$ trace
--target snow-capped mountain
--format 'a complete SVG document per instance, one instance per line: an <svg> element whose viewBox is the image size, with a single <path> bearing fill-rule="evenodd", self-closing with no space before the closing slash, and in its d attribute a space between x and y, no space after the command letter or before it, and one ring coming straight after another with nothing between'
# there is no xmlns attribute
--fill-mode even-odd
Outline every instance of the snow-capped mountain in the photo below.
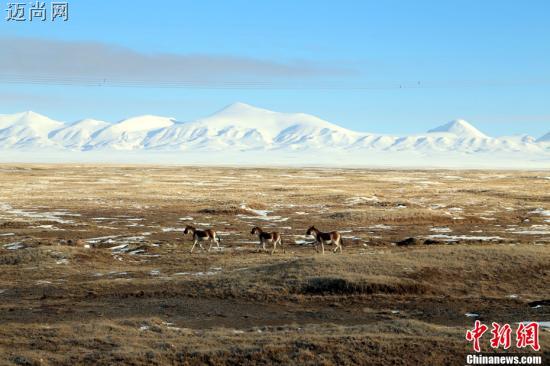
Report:
<svg viewBox="0 0 550 366"><path fill-rule="evenodd" d="M147 147L144 142L147 138L175 124L175 120L171 118L162 117L147 115L127 119L105 127L93 133L83 146L84 150L104 149L107 148L118 150L130 150L139 149Z"/></svg>
<svg viewBox="0 0 550 366"><path fill-rule="evenodd" d="M461 119L451 121L441 126L435 128L428 131L430 133L449 133L453 135L457 136L461 138L487 138L488 136L484 134L466 121Z"/></svg>
<svg viewBox="0 0 550 366"><path fill-rule="evenodd" d="M548 133L542 136L538 139L537 138L536 142L550 142L550 132L548 132Z"/></svg>
<svg viewBox="0 0 550 366"><path fill-rule="evenodd" d="M279 113L255 107L242 103L235 103L208 117L187 123L178 123L149 136L144 141L144 147L155 149L200 149L211 150L234 149L242 150L255 149L270 149L283 148L297 149L307 147L326 147L331 145L342 146L351 144L358 138L359 134L330 123L313 116L301 113L293 114Z"/></svg>
<svg viewBox="0 0 550 366"><path fill-rule="evenodd" d="M81 149L91 138L95 133L111 125L108 122L91 119L85 119L63 127L50 133L49 138L62 146L73 149Z"/></svg>
<svg viewBox="0 0 550 366"><path fill-rule="evenodd" d="M205 118L187 122L181 122L171 118L148 115L130 118L114 123L90 119L67 124L53 120L33 112L28 112L10 115L0 115L0 151L80 151L88 153L95 152L140 152L144 151L161 152L179 156L187 156L192 153L200 153L204 155L208 152L239 153L252 152L251 159L263 151L275 154L295 154L317 157L323 154L334 156L344 153L361 159L379 154L384 158L390 153L418 159L429 159L444 155L456 159L483 154L494 157L525 159L544 163L550 161L550 133L536 140L528 135L493 138L486 135L464 120L455 120L420 134L403 136L386 135L351 131L311 115L300 113L279 113L241 103L235 103Z"/></svg>
<svg viewBox="0 0 550 366"><path fill-rule="evenodd" d="M50 140L48 136L50 132L64 127L63 123L53 120L39 114L30 111L11 115L6 115L0 116L0 148L5 149L16 148L56 146L57 145L54 141Z"/></svg>

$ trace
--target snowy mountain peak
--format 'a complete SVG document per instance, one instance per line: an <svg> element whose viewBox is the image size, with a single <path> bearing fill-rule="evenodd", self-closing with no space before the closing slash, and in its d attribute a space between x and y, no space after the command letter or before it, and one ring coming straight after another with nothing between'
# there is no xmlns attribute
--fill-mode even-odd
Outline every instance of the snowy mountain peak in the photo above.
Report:
<svg viewBox="0 0 550 366"><path fill-rule="evenodd" d="M50 119L47 117L34 112L30 111L11 115L4 115L0 116L0 144L4 149L8 148L23 149L35 147L46 147L56 145L53 141L49 139L49 133L65 126L63 123Z"/></svg>
<svg viewBox="0 0 550 366"><path fill-rule="evenodd" d="M56 124L62 125L62 123L51 119L43 115L36 113L32 111L28 111L9 115L0 115L0 128L4 128L14 124L27 124L25 125L34 124L40 124L40 123L49 125Z"/></svg>
<svg viewBox="0 0 550 366"><path fill-rule="evenodd" d="M38 119L47 118L47 117L38 113L31 111L27 111L16 114L20 120L21 119Z"/></svg>
<svg viewBox="0 0 550 366"><path fill-rule="evenodd" d="M234 114L239 113L252 113L271 112L271 111L257 107L251 105L246 103L240 102L235 102L225 107L215 114L225 113L229 113Z"/></svg>
<svg viewBox="0 0 550 366"><path fill-rule="evenodd" d="M51 119L43 115L30 111L8 115L0 115L0 129L14 128L19 130L24 129L32 129L38 132L50 131L53 129L63 127L63 123Z"/></svg>
<svg viewBox="0 0 550 366"><path fill-rule="evenodd" d="M257 122L261 122L261 120L267 118L267 119L271 118L276 115L280 115L284 113L275 112L265 109L257 107L245 103L239 102L231 104L222 109L206 118L207 119L219 118L224 119L230 119L234 121L256 120Z"/></svg>
<svg viewBox="0 0 550 366"><path fill-rule="evenodd" d="M46 116L32 111L27 111L15 115L17 119L18 123L36 123L36 124L40 123L57 124L61 124L61 122L53 120Z"/></svg>
<svg viewBox="0 0 550 366"><path fill-rule="evenodd" d="M535 141L537 142L550 142L550 132L548 132L548 133L542 136Z"/></svg>
<svg viewBox="0 0 550 366"><path fill-rule="evenodd" d="M428 133L451 133L455 135L460 137L475 138L488 138L488 136L484 134L468 122L462 119L457 119L435 128L428 131Z"/></svg>
<svg viewBox="0 0 550 366"><path fill-rule="evenodd" d="M241 102L237 102L228 106L208 117L191 123L212 130L225 130L229 128L233 130L237 129L244 130L255 130L269 141L276 137L276 135L287 129L291 128L295 130L309 131L310 133L315 130L319 131L325 129L342 132L353 133L353 132L312 115L301 113L281 113L257 107Z"/></svg>
<svg viewBox="0 0 550 366"><path fill-rule="evenodd" d="M90 150L102 148L111 148L117 150L129 150L140 149L144 147L144 141L148 138L157 133L175 126L176 122L173 118L169 118L151 115L144 115L123 120L115 124L110 125L93 133L88 141L81 144L85 150Z"/></svg>
<svg viewBox="0 0 550 366"><path fill-rule="evenodd" d="M8 115L6 116L10 116L14 119L19 120L31 120L42 119L46 118L47 120L47 117L38 113L28 110L30 111L19 112L21 113L16 113L12 115Z"/></svg>
<svg viewBox="0 0 550 366"><path fill-rule="evenodd" d="M151 115L144 115L123 120L111 126L112 129L119 131L131 132L151 130L164 128L173 125L175 121L173 118L169 118Z"/></svg>

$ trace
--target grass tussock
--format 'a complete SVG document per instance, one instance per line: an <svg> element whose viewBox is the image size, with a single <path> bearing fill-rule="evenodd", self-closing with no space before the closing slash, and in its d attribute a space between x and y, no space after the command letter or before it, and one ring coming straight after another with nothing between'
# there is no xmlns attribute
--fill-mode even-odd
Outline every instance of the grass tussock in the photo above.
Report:
<svg viewBox="0 0 550 366"><path fill-rule="evenodd" d="M13 266L22 265L37 264L47 259L46 258L43 253L39 250L31 248L26 249L22 250L9 251L5 250L5 251L0 250L0 265L4 265Z"/></svg>

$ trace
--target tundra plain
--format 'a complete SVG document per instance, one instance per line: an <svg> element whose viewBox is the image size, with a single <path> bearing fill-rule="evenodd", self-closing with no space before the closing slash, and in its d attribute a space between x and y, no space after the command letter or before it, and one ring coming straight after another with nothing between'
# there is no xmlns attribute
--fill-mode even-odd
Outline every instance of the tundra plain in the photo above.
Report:
<svg viewBox="0 0 550 366"><path fill-rule="evenodd" d="M214 168L188 167L79 165L4 165L0 167L0 364L29 365L127 364L132 365L237 365L328 365L339 364L380 365L461 365L472 350L464 335L477 318L488 325L493 322L516 324L525 321L550 322L550 171L495 171ZM316 253L305 230L313 224L322 231L339 230L344 238L344 254ZM190 253L191 238L182 234L187 224L216 229L222 239L220 249ZM257 238L249 233L253 225L282 233L286 251L277 250L274 255L257 250ZM550 361L550 332L543 326L540 336L542 358ZM482 339L482 349L490 352L488 332ZM536 353L512 347L509 352Z"/></svg>

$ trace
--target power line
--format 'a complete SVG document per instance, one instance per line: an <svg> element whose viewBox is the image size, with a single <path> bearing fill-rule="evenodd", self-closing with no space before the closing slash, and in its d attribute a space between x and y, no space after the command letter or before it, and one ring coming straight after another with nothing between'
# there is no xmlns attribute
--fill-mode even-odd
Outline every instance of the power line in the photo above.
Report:
<svg viewBox="0 0 550 366"><path fill-rule="evenodd" d="M165 80L143 79L131 79L99 77L71 76L64 76L43 74L39 75L5 74L0 74L0 84L11 84L49 86L100 87L127 88L193 89L238 90L350 90L388 90L411 89L433 89L437 88L454 89L464 88L499 87L550 86L550 79L502 80L472 80L423 82L419 81L413 82L391 82L364 84L358 84L342 82L321 82L307 81L297 82L279 81L225 80L218 81L210 80Z"/></svg>

